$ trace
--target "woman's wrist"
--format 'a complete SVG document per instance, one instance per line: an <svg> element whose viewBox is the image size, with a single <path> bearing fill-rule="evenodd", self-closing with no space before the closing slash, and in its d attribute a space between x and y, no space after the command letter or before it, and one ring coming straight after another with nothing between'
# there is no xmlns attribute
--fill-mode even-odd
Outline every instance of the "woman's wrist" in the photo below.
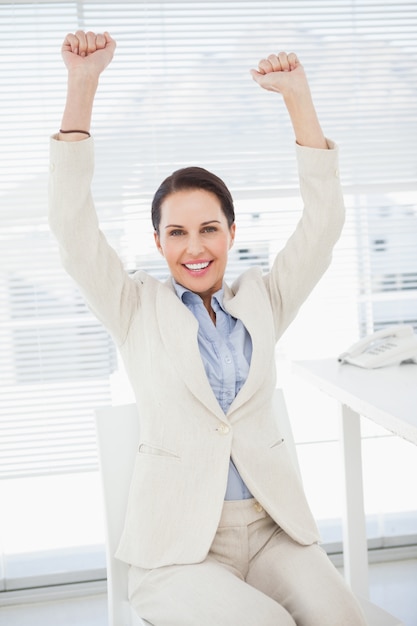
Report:
<svg viewBox="0 0 417 626"><path fill-rule="evenodd" d="M72 129L68 130L60 129L57 138L62 141L62 140L71 142L75 141L79 141L83 139L89 138L91 136L89 131L80 130L76 129Z"/></svg>
<svg viewBox="0 0 417 626"><path fill-rule="evenodd" d="M66 104L60 127L63 131L72 131L70 132L59 132L59 139L65 141L78 141L86 138L86 133L89 133L90 129L95 94L98 86L98 77L77 69L68 72L68 84Z"/></svg>
<svg viewBox="0 0 417 626"><path fill-rule="evenodd" d="M99 78L97 75L78 69L68 72L67 89L67 103L72 102L75 104L82 104L86 103L88 105L93 103L99 82Z"/></svg>

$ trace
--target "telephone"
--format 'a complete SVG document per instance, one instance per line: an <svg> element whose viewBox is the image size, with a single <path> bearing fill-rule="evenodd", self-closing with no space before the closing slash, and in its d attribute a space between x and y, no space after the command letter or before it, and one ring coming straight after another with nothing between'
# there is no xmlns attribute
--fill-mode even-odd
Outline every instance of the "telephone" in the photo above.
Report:
<svg viewBox="0 0 417 626"><path fill-rule="evenodd" d="M354 344L345 352L338 357L339 362L344 363L349 363L361 367L371 369L396 364L405 361L417 362L417 337L414 333L411 325L397 325L385 328L374 333L366 337Z"/></svg>

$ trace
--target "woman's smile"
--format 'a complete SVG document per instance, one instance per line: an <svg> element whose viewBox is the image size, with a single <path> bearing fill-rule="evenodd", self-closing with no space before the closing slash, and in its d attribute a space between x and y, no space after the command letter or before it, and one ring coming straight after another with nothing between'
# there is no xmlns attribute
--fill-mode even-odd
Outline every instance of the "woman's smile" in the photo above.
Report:
<svg viewBox="0 0 417 626"><path fill-rule="evenodd" d="M192 263L186 263L184 264L187 269L192 270L190 271L196 272L204 270L208 267L210 263L209 261L206 262L202 261L204 262Z"/></svg>

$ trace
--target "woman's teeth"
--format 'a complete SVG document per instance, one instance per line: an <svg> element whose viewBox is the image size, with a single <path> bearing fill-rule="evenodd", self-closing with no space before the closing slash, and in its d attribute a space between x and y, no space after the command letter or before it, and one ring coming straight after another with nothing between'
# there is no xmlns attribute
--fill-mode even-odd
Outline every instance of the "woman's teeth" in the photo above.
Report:
<svg viewBox="0 0 417 626"><path fill-rule="evenodd" d="M184 265L188 268L187 269L195 271L204 269L209 266L209 262L202 262L204 263L186 264Z"/></svg>

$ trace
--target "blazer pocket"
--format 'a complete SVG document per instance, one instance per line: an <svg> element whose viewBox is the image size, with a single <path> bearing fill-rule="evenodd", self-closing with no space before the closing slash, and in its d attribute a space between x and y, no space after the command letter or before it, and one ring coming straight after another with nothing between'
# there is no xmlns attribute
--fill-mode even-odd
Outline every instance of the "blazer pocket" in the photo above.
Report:
<svg viewBox="0 0 417 626"><path fill-rule="evenodd" d="M172 451L167 449L150 445L151 444L143 443L139 445L138 450L139 454L150 456L154 456L165 457L179 460L181 458Z"/></svg>
<svg viewBox="0 0 417 626"><path fill-rule="evenodd" d="M271 450L272 449L276 448L280 446L284 443L284 438L280 438L270 445Z"/></svg>

